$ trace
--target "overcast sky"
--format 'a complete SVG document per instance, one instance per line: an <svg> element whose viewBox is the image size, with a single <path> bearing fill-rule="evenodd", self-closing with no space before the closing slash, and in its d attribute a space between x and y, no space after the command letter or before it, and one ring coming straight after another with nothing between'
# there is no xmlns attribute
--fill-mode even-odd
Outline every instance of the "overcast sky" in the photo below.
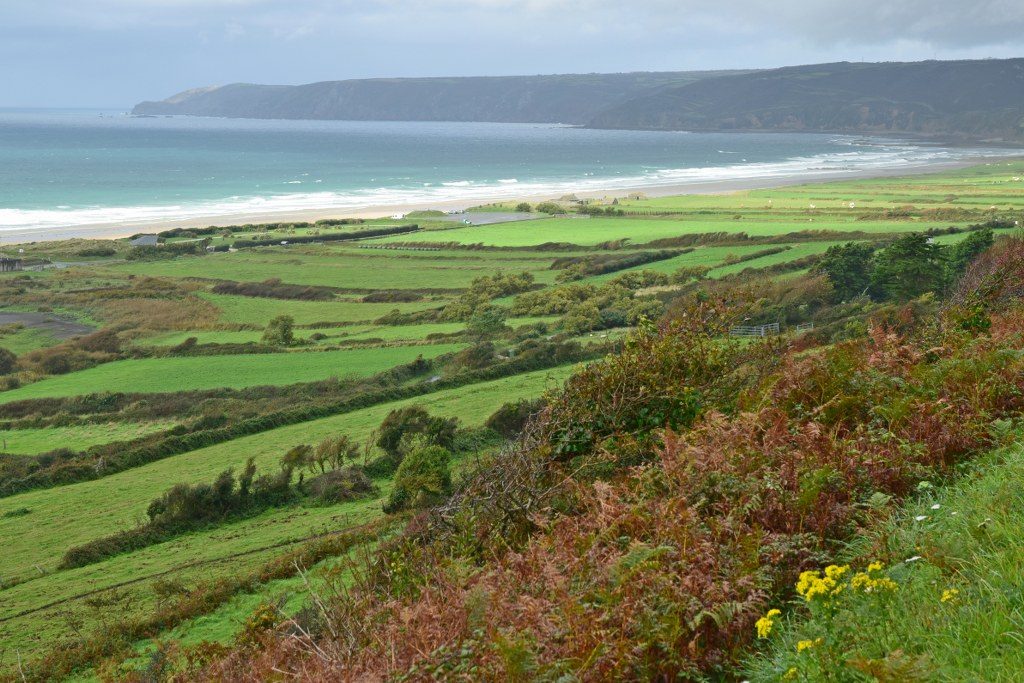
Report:
<svg viewBox="0 0 1024 683"><path fill-rule="evenodd" d="M0 0L0 106L86 106L126 108L143 99L160 99L190 87L237 82L296 84L324 80L383 76L488 75L767 67L842 60L873 61L1024 56L1024 0L247 0Z"/></svg>

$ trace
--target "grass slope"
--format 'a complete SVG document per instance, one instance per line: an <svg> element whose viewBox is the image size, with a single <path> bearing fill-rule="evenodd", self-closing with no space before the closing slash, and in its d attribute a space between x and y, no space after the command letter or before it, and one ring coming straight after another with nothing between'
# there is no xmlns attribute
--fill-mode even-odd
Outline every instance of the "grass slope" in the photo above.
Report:
<svg viewBox="0 0 1024 683"><path fill-rule="evenodd" d="M537 396L564 380L573 370L568 366L469 386L286 427L188 453L94 481L0 499L0 536L9 545L0 560L0 578L24 577L32 580L0 591L0 620L22 611L98 589L171 570L189 562L210 561L296 539L327 529L336 530L380 515L380 500L362 501L325 508L293 508L267 512L262 516L204 532L193 533L137 552L78 569L39 575L39 571L52 572L65 548L131 526L145 511L147 503L174 483L206 481L229 466L239 467L252 456L262 470L274 467L285 450L299 443L314 442L332 434L345 433L362 440L393 408L413 404L423 405L435 414L458 415L466 426L479 424L505 402ZM67 625L55 617L57 607L0 623L0 640L13 647L22 647L23 654L67 633ZM204 568L200 574L238 570L267 556L258 553ZM28 508L28 514L6 518L3 513Z"/></svg>
<svg viewBox="0 0 1024 683"><path fill-rule="evenodd" d="M111 362L81 371L53 377L0 394L0 403L33 398L79 395L106 392L130 392L155 393L227 387L234 388L263 385L283 385L335 377L370 375L413 360L421 355L428 358L462 349L460 344L431 345L326 351L301 351L281 353L135 359Z"/></svg>
<svg viewBox="0 0 1024 683"><path fill-rule="evenodd" d="M890 680L969 681L1018 681L1024 668L1024 649L1020 648L1024 622L1020 596L1024 590L1024 490L1024 446L1019 444L977 462L966 480L924 496L855 545L850 560L860 564L884 555L898 588L891 595L863 596L847 603L835 613L817 612L810 618L793 617L789 627L772 637L767 655L751 663L748 674L751 681L776 681L792 669L791 680L871 681L874 674ZM822 642L797 654L797 641L822 638Z"/></svg>

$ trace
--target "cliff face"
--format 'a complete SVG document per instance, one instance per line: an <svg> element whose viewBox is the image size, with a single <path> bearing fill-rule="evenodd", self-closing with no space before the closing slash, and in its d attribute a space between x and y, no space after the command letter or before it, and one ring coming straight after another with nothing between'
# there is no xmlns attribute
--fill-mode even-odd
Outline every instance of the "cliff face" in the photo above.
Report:
<svg viewBox="0 0 1024 683"><path fill-rule="evenodd" d="M589 122L591 127L704 130L772 130L913 133L995 137L1018 140L1024 133L1024 59L940 62L861 64L842 63L793 67L711 79L644 95L602 111Z"/></svg>
<svg viewBox="0 0 1024 683"><path fill-rule="evenodd" d="M539 122L585 124L605 108L623 103L642 94L651 94L667 87L677 87L705 78L743 72L665 72L643 73L461 78L373 79L323 82L298 86L272 86L241 84L187 91L158 102L142 102L132 112L141 115L180 114L202 116L296 119Z"/></svg>

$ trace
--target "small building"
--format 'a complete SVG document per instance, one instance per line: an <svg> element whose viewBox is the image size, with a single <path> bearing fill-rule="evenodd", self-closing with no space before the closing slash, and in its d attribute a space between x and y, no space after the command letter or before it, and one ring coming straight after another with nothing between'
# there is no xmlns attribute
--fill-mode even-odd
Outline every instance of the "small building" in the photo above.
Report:
<svg viewBox="0 0 1024 683"><path fill-rule="evenodd" d="M134 247L151 246L158 246L158 236L155 234L142 234L129 241L130 246Z"/></svg>
<svg viewBox="0 0 1024 683"><path fill-rule="evenodd" d="M21 258L0 257L0 272L6 272L19 271L23 270L23 262Z"/></svg>
<svg viewBox="0 0 1024 683"><path fill-rule="evenodd" d="M648 198L646 194L642 192L634 192L627 195L627 199L634 201L644 200Z"/></svg>

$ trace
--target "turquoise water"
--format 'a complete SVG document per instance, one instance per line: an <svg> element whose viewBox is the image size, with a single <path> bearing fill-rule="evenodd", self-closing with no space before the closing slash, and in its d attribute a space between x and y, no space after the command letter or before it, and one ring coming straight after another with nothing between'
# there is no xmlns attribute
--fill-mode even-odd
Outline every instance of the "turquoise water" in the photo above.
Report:
<svg viewBox="0 0 1024 683"><path fill-rule="evenodd" d="M592 189L783 177L815 172L827 175L859 170L909 166L977 154L979 150L948 149L830 135L784 134L705 134L591 130L540 124L232 120L193 118L135 118L113 112L0 110L0 231L38 231L41 237L54 229L110 223L299 211L307 209L353 209L384 205L584 191Z"/></svg>

